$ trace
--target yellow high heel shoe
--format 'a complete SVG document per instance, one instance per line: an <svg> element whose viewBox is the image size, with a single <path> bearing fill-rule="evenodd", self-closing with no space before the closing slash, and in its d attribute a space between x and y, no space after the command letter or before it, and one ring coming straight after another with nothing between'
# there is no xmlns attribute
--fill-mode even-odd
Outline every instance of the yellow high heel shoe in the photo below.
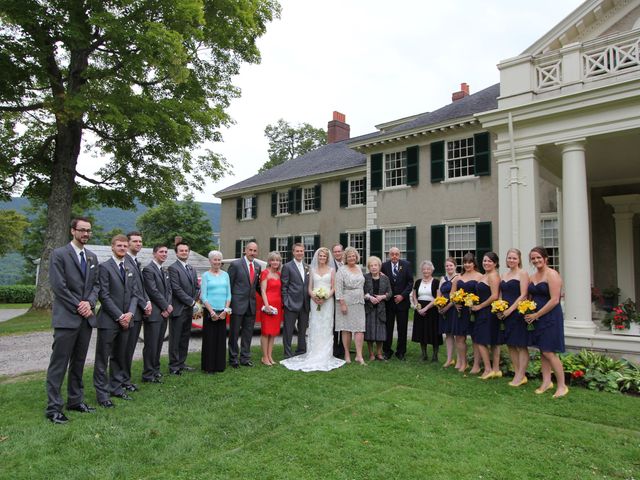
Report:
<svg viewBox="0 0 640 480"><path fill-rule="evenodd" d="M479 377L477 377L484 381L487 380L494 378L495 378L495 372L491 372L493 371L490 372Z"/></svg>
<svg viewBox="0 0 640 480"><path fill-rule="evenodd" d="M548 386L545 388L540 387L535 390L534 393L539 395L544 393L550 389L554 388L554 386L553 382L550 382Z"/></svg>
<svg viewBox="0 0 640 480"><path fill-rule="evenodd" d="M565 391L561 394L560 394L556 392L553 396L554 399L562 398L568 395L569 391L569 387L567 386L565 386Z"/></svg>
<svg viewBox="0 0 640 480"><path fill-rule="evenodd" d="M502 378L503 376L503 375L502 371L496 371L498 372L493 372L493 378Z"/></svg>
<svg viewBox="0 0 640 480"><path fill-rule="evenodd" d="M527 377L524 377L521 381L516 384L512 383L514 382L509 382L508 385L512 387L519 387L528 383L528 381Z"/></svg>

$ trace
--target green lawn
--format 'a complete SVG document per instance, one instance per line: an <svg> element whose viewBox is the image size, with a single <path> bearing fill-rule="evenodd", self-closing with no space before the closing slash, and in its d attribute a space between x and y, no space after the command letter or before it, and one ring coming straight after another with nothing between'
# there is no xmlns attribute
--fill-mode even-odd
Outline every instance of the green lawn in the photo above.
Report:
<svg viewBox="0 0 640 480"><path fill-rule="evenodd" d="M29 303L15 304L6 304L0 303L0 310L3 309L17 309L30 308L31 304Z"/></svg>
<svg viewBox="0 0 640 480"><path fill-rule="evenodd" d="M88 478L195 479L520 479L632 479L640 476L640 398L573 388L567 398L553 401L550 394L534 396L537 381L517 389L507 387L507 379L484 381L417 361L418 353L413 345L406 362L371 363L366 367L350 365L328 373L291 372L281 367L242 368L211 376L196 372L166 379L163 385L144 385L131 402L117 401L117 408L89 415L70 412L71 423L57 427L44 420L45 397L42 374L0 378L0 478L84 479ZM89 371L85 378L89 403L96 404ZM191 365L199 365L199 354L190 356ZM135 376L139 377L141 362L137 362Z"/></svg>
<svg viewBox="0 0 640 480"><path fill-rule="evenodd" d="M0 323L0 335L7 335L28 333L38 331L46 331L51 330L51 314L47 311L30 311L20 316ZM29 306L25 307L14 307L17 308L28 308Z"/></svg>

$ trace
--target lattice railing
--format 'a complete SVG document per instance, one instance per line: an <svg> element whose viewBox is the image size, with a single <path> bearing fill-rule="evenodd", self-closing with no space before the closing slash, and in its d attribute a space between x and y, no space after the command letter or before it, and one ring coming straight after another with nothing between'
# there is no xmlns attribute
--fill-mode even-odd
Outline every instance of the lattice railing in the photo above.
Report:
<svg viewBox="0 0 640 480"><path fill-rule="evenodd" d="M562 83L561 61L558 60L552 63L543 64L536 66L537 87L540 89L557 86Z"/></svg>
<svg viewBox="0 0 640 480"><path fill-rule="evenodd" d="M604 76L605 75L614 74L631 69L640 67L640 37L623 42L595 50L583 53L582 57L583 61L583 74L585 79Z"/></svg>

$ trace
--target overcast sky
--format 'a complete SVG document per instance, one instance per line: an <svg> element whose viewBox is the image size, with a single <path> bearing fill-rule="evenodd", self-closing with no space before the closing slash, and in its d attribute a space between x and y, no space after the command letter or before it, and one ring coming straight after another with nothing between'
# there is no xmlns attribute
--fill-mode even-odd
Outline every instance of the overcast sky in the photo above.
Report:
<svg viewBox="0 0 640 480"><path fill-rule="evenodd" d="M224 155L233 166L234 174L207 185L196 196L196 200L220 202L214 196L215 192L252 176L268 158L264 127L282 118L294 124L306 122L325 130L334 110L345 113L352 137L374 131L376 125L387 121L437 109L451 101L451 93L458 90L462 82L469 83L472 94L500 81L496 63L520 54L582 3L578 0L453 0L444 1L422 0L281 0L282 17L268 25L266 34L258 41L263 61L257 65L244 65L234 84L242 89L242 97L233 101L229 112L237 123L223 132L224 142L210 147Z"/></svg>

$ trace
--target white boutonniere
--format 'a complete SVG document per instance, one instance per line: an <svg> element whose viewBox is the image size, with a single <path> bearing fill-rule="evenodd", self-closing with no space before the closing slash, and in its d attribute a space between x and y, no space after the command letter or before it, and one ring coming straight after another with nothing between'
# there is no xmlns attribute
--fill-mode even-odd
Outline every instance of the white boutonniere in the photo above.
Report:
<svg viewBox="0 0 640 480"><path fill-rule="evenodd" d="M92 269L96 266L94 264L90 264L90 269Z"/></svg>
<svg viewBox="0 0 640 480"><path fill-rule="evenodd" d="M402 271L403 269L403 268L400 264L398 267L398 271Z"/></svg>

